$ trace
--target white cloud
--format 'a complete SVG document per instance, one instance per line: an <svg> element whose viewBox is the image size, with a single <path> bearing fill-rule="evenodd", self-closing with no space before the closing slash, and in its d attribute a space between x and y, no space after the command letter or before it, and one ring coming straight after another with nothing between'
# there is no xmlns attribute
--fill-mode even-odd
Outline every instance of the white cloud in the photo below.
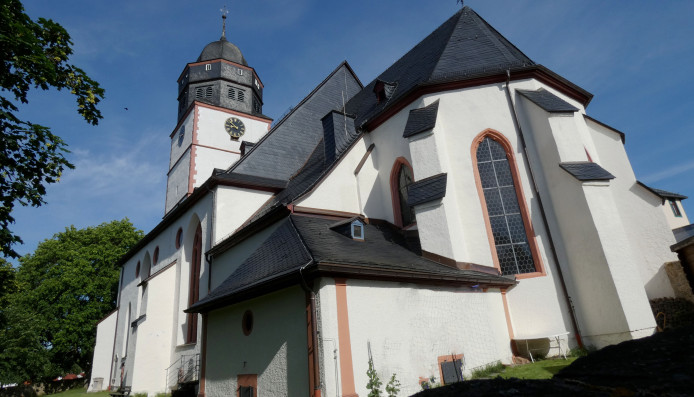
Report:
<svg viewBox="0 0 694 397"><path fill-rule="evenodd" d="M690 161L684 163L678 164L660 171L649 174L644 177L643 180L646 183L652 183L671 178L678 175L691 170L694 170L694 161Z"/></svg>

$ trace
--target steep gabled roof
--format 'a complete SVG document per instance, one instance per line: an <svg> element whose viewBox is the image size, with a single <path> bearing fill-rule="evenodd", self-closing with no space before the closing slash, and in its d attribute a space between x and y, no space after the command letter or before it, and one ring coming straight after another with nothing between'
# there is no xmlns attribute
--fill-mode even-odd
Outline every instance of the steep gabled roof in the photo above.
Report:
<svg viewBox="0 0 694 397"><path fill-rule="evenodd" d="M356 125L361 126L376 115L418 87L503 73L507 70L520 70L536 64L505 38L469 7L465 6L386 70L367 86L348 103L347 112L357 114ZM379 102L373 93L374 87L378 81L396 83L396 89L388 100Z"/></svg>
<svg viewBox="0 0 694 397"><path fill-rule="evenodd" d="M343 102L348 100L362 89L362 85L347 63L343 62L287 115L274 126L250 151L228 170L229 173L237 173L273 179L289 180L306 162L318 143L323 137L323 127L321 120L329 111L343 109Z"/></svg>
<svg viewBox="0 0 694 397"><path fill-rule="evenodd" d="M639 181L636 182L643 187L659 197L664 200L668 199L683 200L688 198L688 197L680 194L664 190L651 187Z"/></svg>
<svg viewBox="0 0 694 397"><path fill-rule="evenodd" d="M517 283L512 278L471 270L461 270L426 259L399 245L392 237L388 229L372 225L364 225L364 241L356 241L332 229L335 224L334 220L307 216L291 215L284 219L271 235L224 281L207 296L186 311L204 312L265 293L267 288L284 287L302 282L316 276L334 274L349 275L356 278L400 279L423 283L453 283L457 285L510 287Z"/></svg>

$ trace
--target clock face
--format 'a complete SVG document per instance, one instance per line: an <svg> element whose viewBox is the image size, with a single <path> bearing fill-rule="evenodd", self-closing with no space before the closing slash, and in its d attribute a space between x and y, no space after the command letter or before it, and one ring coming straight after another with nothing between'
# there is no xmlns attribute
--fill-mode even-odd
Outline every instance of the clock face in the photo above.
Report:
<svg viewBox="0 0 694 397"><path fill-rule="evenodd" d="M182 126L179 132L178 139L178 146L181 146L183 142L185 135L185 126Z"/></svg>
<svg viewBox="0 0 694 397"><path fill-rule="evenodd" d="M231 117L226 120L224 125L225 129L232 139L237 139L245 133L245 126L243 122L239 119L235 117Z"/></svg>

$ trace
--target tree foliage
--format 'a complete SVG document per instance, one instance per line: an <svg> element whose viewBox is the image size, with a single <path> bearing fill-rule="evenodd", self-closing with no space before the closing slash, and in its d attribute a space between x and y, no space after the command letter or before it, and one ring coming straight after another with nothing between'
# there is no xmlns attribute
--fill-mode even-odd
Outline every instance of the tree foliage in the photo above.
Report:
<svg viewBox="0 0 694 397"><path fill-rule="evenodd" d="M62 26L49 19L40 18L34 22L25 12L20 0L0 0L0 251L4 256L18 258L18 253L11 247L23 241L8 228L15 221L11 214L15 204L38 206L43 205L47 184L57 182L65 169L74 167L65 157L67 150L65 142L48 128L17 117L18 103L28 103L27 94L31 88L68 90L76 97L78 113L90 124L96 125L102 116L96 106L104 95L104 90L81 69L67 62L72 53L70 36Z"/></svg>
<svg viewBox="0 0 694 397"><path fill-rule="evenodd" d="M72 226L39 244L35 252L20 258L20 265L16 272L16 290L10 297L6 310L7 320L0 332L0 383L20 382L24 380L52 377L72 371L84 370L88 372L91 367L97 322L115 308L118 288L119 269L113 265L142 238L143 233L135 228L129 220L125 219L79 230Z"/></svg>

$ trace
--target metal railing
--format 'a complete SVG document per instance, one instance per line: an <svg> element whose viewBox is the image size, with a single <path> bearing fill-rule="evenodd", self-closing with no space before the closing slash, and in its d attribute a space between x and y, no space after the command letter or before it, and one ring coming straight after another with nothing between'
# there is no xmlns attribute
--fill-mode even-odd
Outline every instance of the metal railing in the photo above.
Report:
<svg viewBox="0 0 694 397"><path fill-rule="evenodd" d="M192 354L190 355L181 355L178 360L177 360L166 369L166 386L168 390L172 390L177 389L182 384L198 382L199 380L200 366L200 354Z"/></svg>

